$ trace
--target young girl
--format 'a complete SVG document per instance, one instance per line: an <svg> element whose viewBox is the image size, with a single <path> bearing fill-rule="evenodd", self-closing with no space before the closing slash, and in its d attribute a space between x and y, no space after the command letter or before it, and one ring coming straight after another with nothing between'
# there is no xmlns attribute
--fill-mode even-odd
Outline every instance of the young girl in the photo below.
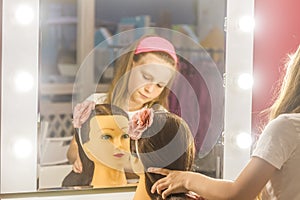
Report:
<svg viewBox="0 0 300 200"><path fill-rule="evenodd" d="M167 99L169 92L168 88L174 76L177 64L177 58L174 46L167 40L161 37L155 36L144 36L133 44L117 59L116 64L117 69L111 86L107 94L101 94L99 98L96 97L96 102L92 101L85 101L75 106L74 111L73 121L79 128L89 115L93 106L99 103L110 103L118 106L128 112L130 118L133 114L137 111L145 107L157 109L161 109L161 105L164 109L168 109L168 104ZM70 162L73 163L73 170L78 173L82 172L82 168L80 160L78 156L78 148L75 139L73 139L68 152L67 156ZM79 115L76 113L82 113Z"/></svg>
<svg viewBox="0 0 300 200"><path fill-rule="evenodd" d="M83 145L79 145L79 153L83 166L81 174L72 171L63 181L62 186L91 186L96 187L119 186L127 184L124 168L129 159L129 137L127 133L128 131L128 114L120 108L109 104L98 104L93 108L93 112L82 126L80 130L82 135L75 134L76 141L82 143Z"/></svg>
<svg viewBox="0 0 300 200"><path fill-rule="evenodd" d="M140 177L136 192L133 200L161 199L160 195L151 193L150 190L153 183L163 176L146 172L146 169L151 166L162 167L175 170L184 170L186 171L191 170L194 158L194 142L193 137L188 126L184 120L176 115L175 114L163 111L153 111L153 109L144 108L133 116L129 126L129 135L131 139L131 151L133 155L131 159L134 171L138 173ZM168 199L193 199L184 193L180 193Z"/></svg>
<svg viewBox="0 0 300 200"><path fill-rule="evenodd" d="M262 133L259 139L255 149L249 162L235 181L213 179L198 173L176 171L172 171L167 169L149 168L148 172L164 175L165 177L157 181L152 187L151 192L161 194L164 198L173 193L192 191L208 199L229 199L233 200L236 199L241 200L253 199L261 192L261 196L263 200L268 199L298 200L300 197L299 183L300 177L300 86L300 45L287 64L287 69L280 92L277 99L270 109L269 122Z"/></svg>

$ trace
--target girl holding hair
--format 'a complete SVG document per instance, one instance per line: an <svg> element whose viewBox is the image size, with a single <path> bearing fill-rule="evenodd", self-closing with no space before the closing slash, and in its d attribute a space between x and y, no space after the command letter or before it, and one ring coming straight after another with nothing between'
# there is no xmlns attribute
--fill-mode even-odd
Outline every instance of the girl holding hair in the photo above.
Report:
<svg viewBox="0 0 300 200"><path fill-rule="evenodd" d="M153 183L163 176L160 175L149 173L145 170L150 166L165 167L169 169L190 171L194 160L194 154L195 150L193 137L188 126L184 120L175 114L163 111L153 111L153 109L144 108L135 114L131 119L128 133L131 139L131 151L133 156L131 160L134 171L139 174L140 178L134 198L134 200L142 200L162 199L160 195L151 192L150 190ZM199 199L189 194L182 193L169 196L167 199Z"/></svg>
<svg viewBox="0 0 300 200"><path fill-rule="evenodd" d="M73 121L79 128L89 115L92 107L99 103L110 103L118 106L127 112L130 117L137 111L143 108L168 109L168 101L169 87L174 76L178 60L174 46L167 40L161 37L155 36L144 36L129 47L124 54L119 57L116 62L116 73L112 82L112 84L107 94L102 94L98 97L95 97L96 101L85 101L82 103L76 105L74 109ZM78 152L78 145L74 139L73 139L67 154L70 163L73 163L73 171L79 173L82 171L82 166ZM81 113L80 115L76 113Z"/></svg>
<svg viewBox="0 0 300 200"><path fill-rule="evenodd" d="M164 199L169 195L173 193L179 193L189 191L193 191L205 198L218 200L221 199L241 200L254 199L261 191L261 197L263 200L268 199L299 200L300 196L299 184L300 176L300 86L300 45L296 52L291 56L287 65L286 73L278 96L274 103L270 108L269 121L259 138L255 149L248 164L234 181L214 179L198 173L178 171L174 171L160 168L148 168L149 172L166 176L158 181L152 186L151 192L161 194Z"/></svg>

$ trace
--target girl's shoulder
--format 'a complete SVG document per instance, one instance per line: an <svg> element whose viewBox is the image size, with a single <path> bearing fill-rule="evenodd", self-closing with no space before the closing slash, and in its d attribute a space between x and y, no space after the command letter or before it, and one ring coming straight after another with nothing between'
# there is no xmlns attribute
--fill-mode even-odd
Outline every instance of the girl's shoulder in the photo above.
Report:
<svg viewBox="0 0 300 200"><path fill-rule="evenodd" d="M282 129L288 128L288 129L292 128L296 130L296 131L300 131L300 113L289 113L287 114L282 114L278 116L278 117L274 119L270 122L270 126Z"/></svg>
<svg viewBox="0 0 300 200"><path fill-rule="evenodd" d="M299 120L300 122L300 113L283 113L285 114L281 114L276 118L274 119L285 120L283 119L294 120Z"/></svg>
<svg viewBox="0 0 300 200"><path fill-rule="evenodd" d="M162 106L162 105L159 104L155 104L150 107L146 106L144 108L151 108L156 112L160 112L158 111L164 112L168 112L167 109ZM141 109L133 111L127 111L127 113L130 119L131 119L134 114L142 110L143 108L141 108Z"/></svg>
<svg viewBox="0 0 300 200"><path fill-rule="evenodd" d="M163 106L157 103L155 104L154 104L150 107L155 111L161 111L168 112L168 110Z"/></svg>

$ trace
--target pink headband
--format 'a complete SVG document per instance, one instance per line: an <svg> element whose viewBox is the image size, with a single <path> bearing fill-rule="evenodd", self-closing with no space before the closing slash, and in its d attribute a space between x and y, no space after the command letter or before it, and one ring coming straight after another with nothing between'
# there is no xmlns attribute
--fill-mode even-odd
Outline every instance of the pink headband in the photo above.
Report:
<svg viewBox="0 0 300 200"><path fill-rule="evenodd" d="M152 37L147 37L141 40L136 49L134 54L136 54L148 52L162 51L168 53L174 60L176 64L178 60L178 59L176 55L175 49L173 45L167 40L163 38L155 36L150 36Z"/></svg>

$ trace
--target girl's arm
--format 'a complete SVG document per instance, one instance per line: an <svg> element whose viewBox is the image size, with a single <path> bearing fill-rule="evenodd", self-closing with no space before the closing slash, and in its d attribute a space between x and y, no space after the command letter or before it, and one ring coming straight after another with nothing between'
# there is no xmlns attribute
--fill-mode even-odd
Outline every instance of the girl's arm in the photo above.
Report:
<svg viewBox="0 0 300 200"><path fill-rule="evenodd" d="M207 199L221 200L225 199L236 200L234 199L241 200L254 199L259 193L275 171L276 168L264 160L257 157L252 157L248 164L242 171L238 177L235 181L224 180L211 178L207 176L203 175L199 173L178 171L173 171L165 169L154 168L150 168L149 172L161 174L166 176L155 183L152 187L151 192L157 192L165 198L170 194L173 193L192 191Z"/></svg>

